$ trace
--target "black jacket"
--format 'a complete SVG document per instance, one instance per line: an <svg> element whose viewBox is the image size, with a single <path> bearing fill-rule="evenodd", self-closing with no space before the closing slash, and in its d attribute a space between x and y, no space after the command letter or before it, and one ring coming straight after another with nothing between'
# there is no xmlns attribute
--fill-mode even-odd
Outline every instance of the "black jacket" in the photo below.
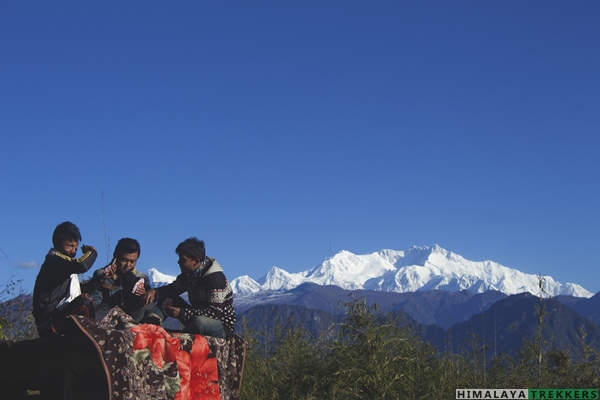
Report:
<svg viewBox="0 0 600 400"><path fill-rule="evenodd" d="M113 276L101 282L96 287L92 287L94 290L91 295L97 307L103 303L110 309L117 306L127 313L144 307L145 303L144 296L136 296L132 291L133 287L139 279L143 279L146 291L151 290L150 282L148 276L140 271L135 270L117 277ZM104 270L99 270L94 273L94 277L89 281L93 284L94 280L98 279L100 275L104 273Z"/></svg>
<svg viewBox="0 0 600 400"><path fill-rule="evenodd" d="M93 250L89 250L79 258L72 258L61 253L52 247L47 255L44 262L41 267L36 280L33 293L33 315L38 326L47 320L55 309L60 300L68 293L70 286L70 278L71 274L79 274L87 272L92 266L97 257L97 252Z"/></svg>

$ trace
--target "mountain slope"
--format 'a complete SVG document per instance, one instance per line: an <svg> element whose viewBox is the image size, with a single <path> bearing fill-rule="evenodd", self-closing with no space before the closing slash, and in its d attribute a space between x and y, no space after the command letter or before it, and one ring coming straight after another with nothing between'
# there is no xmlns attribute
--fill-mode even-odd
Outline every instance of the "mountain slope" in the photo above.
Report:
<svg viewBox="0 0 600 400"><path fill-rule="evenodd" d="M600 292L592 297L588 298L580 299L572 304L563 303L576 311L580 315L600 325ZM561 298L561 301L566 301Z"/></svg>
<svg viewBox="0 0 600 400"><path fill-rule="evenodd" d="M475 347L477 353L485 349L487 360L491 360L504 353L515 357L526 341L534 342L538 331L538 310L540 306L539 298L527 293L523 293L506 297L496 302L483 312L471 315L466 321L459 322L446 329L436 325L427 325L420 322L409 314L400 310L380 309L384 313L388 312L399 317L399 322L413 327L420 337L429 342L441 352L472 353ZM561 349L573 355L581 354L582 342L600 351L600 327L554 299L545 299L541 304L544 310L542 332L542 345L545 351L553 349ZM240 332L243 324L259 333L272 332L277 322L284 325L292 321L300 325L315 338L332 328L335 333L344 319L343 314L332 314L326 311L295 304L272 304L257 305L242 312L236 328ZM305 284L303 289L310 293L310 287L320 287L313 284ZM427 303L429 300L422 297L413 299L419 303ZM443 292L437 290L437 297L443 298ZM467 304L474 296L461 304ZM459 296L466 297L468 291ZM581 336L585 331L585 339Z"/></svg>
<svg viewBox="0 0 600 400"><path fill-rule="evenodd" d="M451 345L454 352L471 349L474 336L479 346L487 346L488 355L493 357L503 352L514 355L514 350L520 348L525 340L533 341L536 337L538 330L538 310L543 310L542 336L544 345L549 348L559 348L574 352L581 349L580 341L582 329L586 334L585 342L598 349L600 342L600 327L589 320L579 315L576 311L553 299L546 299L540 304L539 298L528 293L520 293L498 301L484 312L473 316L466 321L455 324L449 329L446 341L447 345Z"/></svg>
<svg viewBox="0 0 600 400"><path fill-rule="evenodd" d="M236 297L234 301L236 313L241 314L258 305L267 306L280 306L287 305L304 307L321 311L334 315L342 314L344 304L359 298L364 299L369 306L377 304L381 310L405 313L417 322L426 325L438 325L443 328L447 328L455 323L463 321L474 315L487 309L495 302L506 297L502 292L490 291L480 294L474 294L466 290L453 293L437 290L409 293L382 292L365 290L347 290L331 285L323 286L312 283L305 283L295 288L284 292L260 292L248 296Z"/></svg>

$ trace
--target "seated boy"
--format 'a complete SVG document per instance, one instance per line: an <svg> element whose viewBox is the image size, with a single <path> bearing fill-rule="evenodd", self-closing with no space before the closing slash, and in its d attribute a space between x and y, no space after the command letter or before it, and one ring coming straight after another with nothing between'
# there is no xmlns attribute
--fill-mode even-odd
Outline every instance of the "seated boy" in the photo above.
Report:
<svg viewBox="0 0 600 400"><path fill-rule="evenodd" d="M176 249L179 259L178 263L182 273L170 284L147 292L145 297L147 304L157 300L165 315L180 319L184 326L184 332L193 333L223 338L233 334L236 317L233 305L233 291L226 278L220 265L213 259L205 256L204 242L193 237L179 244ZM191 306L178 295L187 291Z"/></svg>
<svg viewBox="0 0 600 400"><path fill-rule="evenodd" d="M146 304L144 295L150 288L150 282L148 276L136 269L137 262L141 253L141 249L137 240L129 238L122 238L118 242L113 253L113 262L107 268L116 268L112 270L101 269L95 272L91 282L96 290L91 294L96 308L96 319L102 319L113 307L118 306L138 322L160 325L163 319L162 312L152 303ZM101 276L106 276L105 280L99 281Z"/></svg>
<svg viewBox="0 0 600 400"><path fill-rule="evenodd" d="M97 257L97 251L94 247L85 245L81 247L83 254L79 259L75 257L81 238L80 232L76 225L68 221L60 224L54 230L52 238L53 246L47 254L36 279L33 294L33 314L38 332L40 337L51 337L60 333L68 315L81 315L94 319L94 307L91 297L85 293L81 295L81 289L77 275L86 272L91 268Z"/></svg>

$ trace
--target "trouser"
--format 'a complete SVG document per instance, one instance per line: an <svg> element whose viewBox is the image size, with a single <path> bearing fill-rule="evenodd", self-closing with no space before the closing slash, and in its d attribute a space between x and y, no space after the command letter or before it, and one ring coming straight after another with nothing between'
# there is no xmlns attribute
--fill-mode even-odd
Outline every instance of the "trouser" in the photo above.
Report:
<svg viewBox="0 0 600 400"><path fill-rule="evenodd" d="M89 294L84 293L74 299L63 308L60 310L56 309L50 313L50 317L42 321L36 323L38 333L41 338L54 336L59 334L64 333L67 316L72 315L80 315L89 318L95 318L95 309L93 301Z"/></svg>
<svg viewBox="0 0 600 400"><path fill-rule="evenodd" d="M161 310L154 303L150 303L142 307L135 309L129 310L128 314L136 321L142 323L149 323L161 326L164 319L164 316Z"/></svg>
<svg viewBox="0 0 600 400"><path fill-rule="evenodd" d="M161 310L157 307L155 303L149 303L147 305L135 308L128 308L127 310L123 310L137 322L142 323L149 323L161 326L164 319L164 316ZM96 304L96 319L100 320L105 317L112 307L104 302Z"/></svg>
<svg viewBox="0 0 600 400"><path fill-rule="evenodd" d="M226 334L224 326L221 321L208 317L199 315L192 318L184 324L183 332L199 334L206 336L211 336L219 338L225 338ZM178 296L173 299L173 306L183 308L194 308L179 296Z"/></svg>
<svg viewBox="0 0 600 400"><path fill-rule="evenodd" d="M196 316L191 318L185 326L183 331L189 333L197 333L206 336L211 336L219 338L225 338L226 334L223 325L221 321L211 318L203 316Z"/></svg>

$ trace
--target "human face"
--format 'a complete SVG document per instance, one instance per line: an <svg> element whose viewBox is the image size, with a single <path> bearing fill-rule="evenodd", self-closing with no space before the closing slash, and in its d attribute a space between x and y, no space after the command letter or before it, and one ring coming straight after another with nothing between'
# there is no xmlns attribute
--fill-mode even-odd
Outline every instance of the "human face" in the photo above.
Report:
<svg viewBox="0 0 600 400"><path fill-rule="evenodd" d="M139 257L139 253L128 253L117 256L116 261L117 266L117 270L119 274L125 274L131 271L135 268L137 261Z"/></svg>
<svg viewBox="0 0 600 400"><path fill-rule="evenodd" d="M194 260L183 255L180 255L179 258L178 263L182 272L183 273L187 273L194 272L199 267L201 263L199 259Z"/></svg>
<svg viewBox="0 0 600 400"><path fill-rule="evenodd" d="M66 255L72 258L74 258L76 254L78 247L79 242L76 240L69 239L65 239L60 246L58 246L57 250Z"/></svg>

